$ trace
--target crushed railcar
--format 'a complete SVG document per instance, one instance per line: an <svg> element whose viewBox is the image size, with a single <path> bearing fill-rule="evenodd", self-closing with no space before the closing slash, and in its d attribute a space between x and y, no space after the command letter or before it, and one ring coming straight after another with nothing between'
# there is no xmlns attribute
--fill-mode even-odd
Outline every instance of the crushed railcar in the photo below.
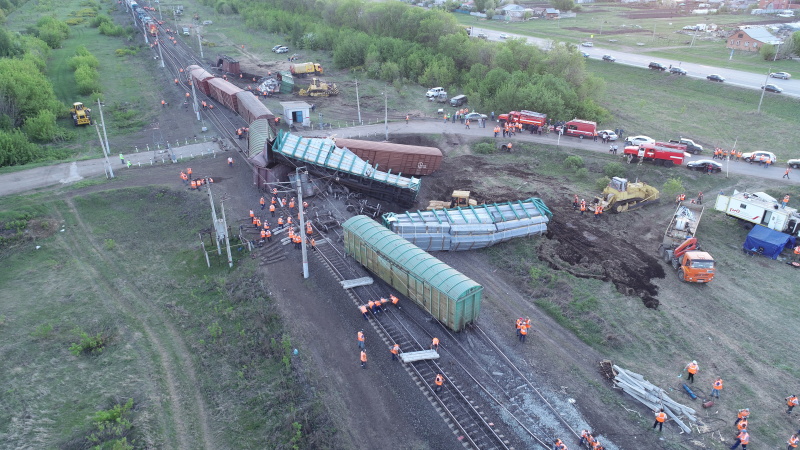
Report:
<svg viewBox="0 0 800 450"><path fill-rule="evenodd" d="M483 291L483 287L478 283L364 215L350 218L343 224L345 252L370 271L417 304L450 329L457 332L476 320L480 311Z"/></svg>

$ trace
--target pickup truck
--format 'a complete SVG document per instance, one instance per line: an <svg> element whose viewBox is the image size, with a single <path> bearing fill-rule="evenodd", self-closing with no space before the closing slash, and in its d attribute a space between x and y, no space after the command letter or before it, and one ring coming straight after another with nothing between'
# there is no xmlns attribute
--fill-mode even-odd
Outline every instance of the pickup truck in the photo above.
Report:
<svg viewBox="0 0 800 450"><path fill-rule="evenodd" d="M686 145L686 151L696 155L702 153L703 149L702 145L696 144L693 140L685 138L681 138L677 140L670 140L669 142L673 143L682 144Z"/></svg>

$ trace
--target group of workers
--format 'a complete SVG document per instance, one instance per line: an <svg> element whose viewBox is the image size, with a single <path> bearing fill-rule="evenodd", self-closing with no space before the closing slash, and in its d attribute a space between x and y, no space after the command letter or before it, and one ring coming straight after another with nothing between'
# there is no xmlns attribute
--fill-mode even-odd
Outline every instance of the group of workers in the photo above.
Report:
<svg viewBox="0 0 800 450"><path fill-rule="evenodd" d="M604 211L604 206L599 202L592 205L587 205L585 199L579 199L577 195L574 195L573 204L573 210L580 210L580 215L585 215L583 214L587 211L587 207L590 211L593 211L595 219L599 219Z"/></svg>
<svg viewBox="0 0 800 450"><path fill-rule="evenodd" d="M299 212L298 203L294 197L287 201L287 199L279 196L278 188L273 188L269 209L271 217L275 217L275 213L278 207L288 209L286 219L282 214L277 220L277 230L281 230L287 226L287 235L296 249L302 249L303 236L299 229L294 227L294 221L293 216L299 218ZM271 242L271 238L273 234L269 221L266 216L262 217L258 216L252 208L249 212L249 217L253 226L260 235L259 247L267 242ZM305 222L306 244L316 251L316 241L313 235L314 230L310 220ZM259 200L260 211L264 211L267 206L266 197L262 196ZM304 209L309 207L308 202L304 201L302 202ZM233 165L232 159L228 158L229 167Z"/></svg>
<svg viewBox="0 0 800 450"><path fill-rule="evenodd" d="M361 312L364 320L368 320L370 311L374 316L383 311L381 310L390 303L397 308L401 309L399 305L399 298L392 294L390 294L388 299L384 297L377 300L369 300L367 304L358 306Z"/></svg>
<svg viewBox="0 0 800 450"><path fill-rule="evenodd" d="M531 322L530 317L524 319L521 317L516 320L516 334L520 342L524 343L529 330L531 326Z"/></svg>
<svg viewBox="0 0 800 450"><path fill-rule="evenodd" d="M190 167L185 170L180 172L179 176L183 183L183 184L188 186L190 190L200 190L204 185L214 183L213 178L209 177L204 177L194 178Z"/></svg>

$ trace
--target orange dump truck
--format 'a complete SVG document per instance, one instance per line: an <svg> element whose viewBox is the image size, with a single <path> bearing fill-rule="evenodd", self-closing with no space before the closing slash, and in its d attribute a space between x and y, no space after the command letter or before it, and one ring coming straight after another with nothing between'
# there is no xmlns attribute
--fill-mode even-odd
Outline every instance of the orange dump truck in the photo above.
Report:
<svg viewBox="0 0 800 450"><path fill-rule="evenodd" d="M320 64L311 62L304 63L294 64L290 66L290 70L293 75L298 76L305 76L309 74L315 75L319 75L323 74L323 69Z"/></svg>
<svg viewBox="0 0 800 450"><path fill-rule="evenodd" d="M665 262L671 265L677 272L680 279L687 282L706 283L710 282L715 274L715 262L712 256L707 252L700 250L698 242L695 236L703 211L703 206L694 204L680 204L676 210L664 236L662 243L659 247L659 254Z"/></svg>

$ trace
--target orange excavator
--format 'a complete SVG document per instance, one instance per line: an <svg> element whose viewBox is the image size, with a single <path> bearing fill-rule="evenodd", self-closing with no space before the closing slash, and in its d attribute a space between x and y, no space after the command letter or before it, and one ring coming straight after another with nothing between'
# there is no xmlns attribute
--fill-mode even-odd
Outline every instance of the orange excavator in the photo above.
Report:
<svg viewBox="0 0 800 450"><path fill-rule="evenodd" d="M715 274L715 262L712 256L707 252L700 250L698 241L695 235L704 207L697 205L679 205L668 227L661 245L658 250L661 257L677 271L679 279L686 282L707 283L711 281Z"/></svg>

